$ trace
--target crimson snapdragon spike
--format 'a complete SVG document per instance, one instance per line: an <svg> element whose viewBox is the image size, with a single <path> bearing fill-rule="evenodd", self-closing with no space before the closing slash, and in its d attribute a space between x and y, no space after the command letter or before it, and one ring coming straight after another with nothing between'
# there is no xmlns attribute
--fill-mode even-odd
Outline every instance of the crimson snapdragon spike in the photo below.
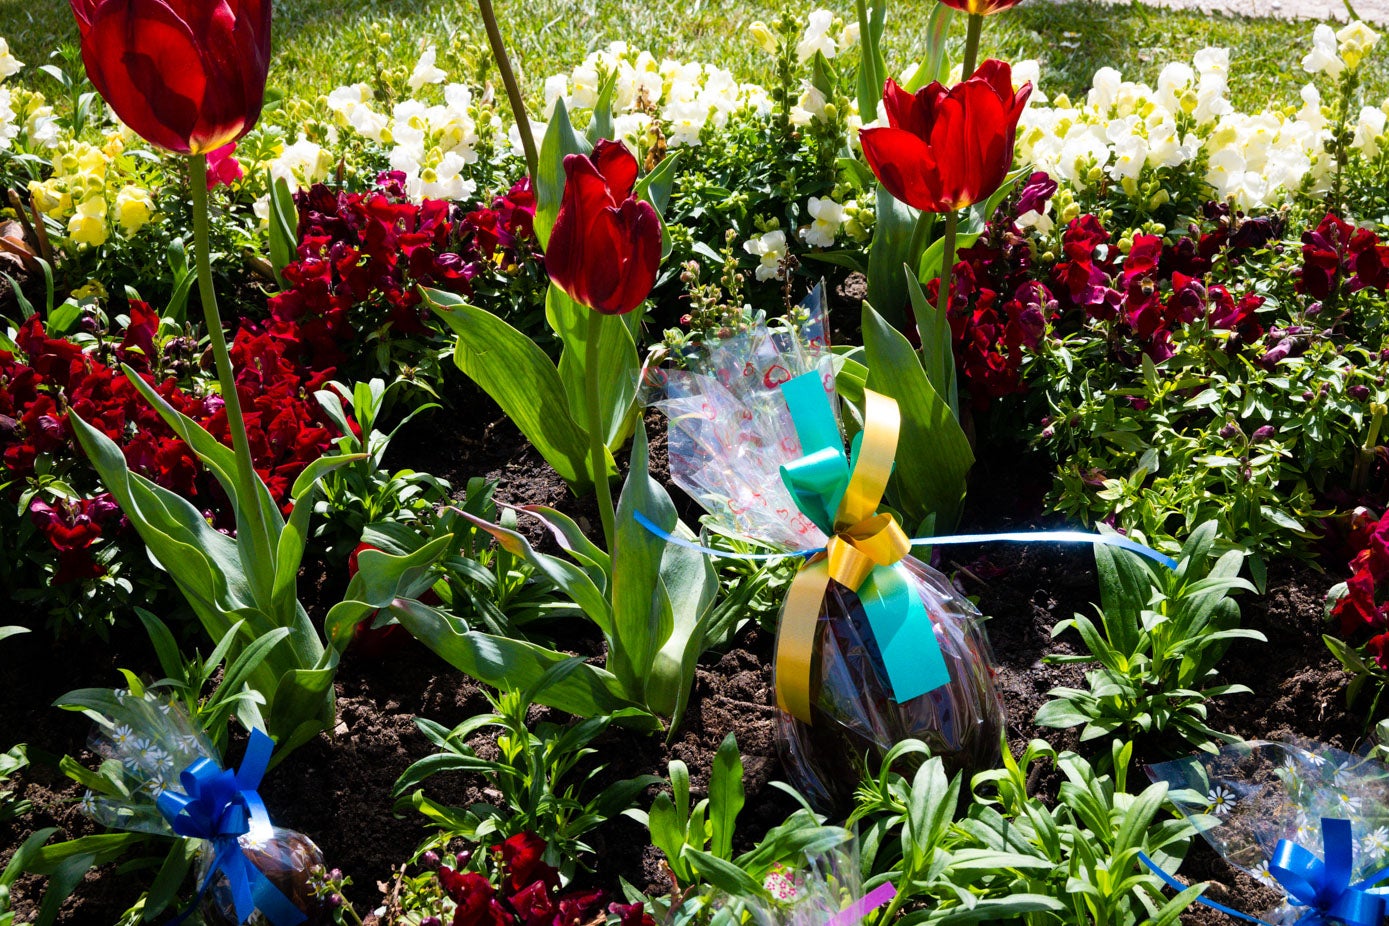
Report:
<svg viewBox="0 0 1389 926"><path fill-rule="evenodd" d="M1009 64L990 58L966 80L949 88L935 81L913 96L889 79L882 98L890 125L861 130L860 139L867 162L884 187L898 200L928 213L951 213L985 199L1001 186L1011 165L1017 124L1033 88L1029 82L1014 91Z"/></svg>
<svg viewBox="0 0 1389 926"><path fill-rule="evenodd" d="M92 83L124 123L154 145L179 154L207 154L241 137L254 126L261 112L270 56L271 0L70 0L79 28L84 63Z"/></svg>
<svg viewBox="0 0 1389 926"><path fill-rule="evenodd" d="M661 257L661 224L655 208L632 193L637 177L637 161L623 143L600 139L591 155L571 154L564 158L566 180L562 201L545 254L546 269L552 281L575 301L604 314L623 314L633 311L644 301L654 284Z"/></svg>

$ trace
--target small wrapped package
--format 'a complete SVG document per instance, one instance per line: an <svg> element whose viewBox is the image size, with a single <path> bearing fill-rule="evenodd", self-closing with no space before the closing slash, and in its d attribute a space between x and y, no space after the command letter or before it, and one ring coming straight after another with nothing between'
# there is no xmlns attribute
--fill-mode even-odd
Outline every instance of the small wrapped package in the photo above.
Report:
<svg viewBox="0 0 1389 926"><path fill-rule="evenodd" d="M722 926L723 922L749 922L754 926L858 926L867 915L891 902L896 894L895 886L888 882L865 891L854 841L846 845L806 857L803 864L796 867L777 865L764 878L765 897L740 897L732 904L724 904L719 911L727 910L733 915L712 917L714 926Z"/></svg>
<svg viewBox="0 0 1389 926"><path fill-rule="evenodd" d="M818 292L780 328L770 328L760 316L730 336L680 351L674 365L648 371L649 401L668 415L670 477L707 510L706 528L802 555L806 561L789 591L777 628L775 683L779 710L778 741L792 781L817 807L827 812L846 806L865 758L871 768L897 741L920 738L954 770L988 768L997 758L1004 721L990 651L975 609L939 572L911 557L907 536L879 504L892 468L898 420L895 402L869 392L852 456L846 453L836 411L834 369Z"/></svg>
<svg viewBox="0 0 1389 926"><path fill-rule="evenodd" d="M322 853L306 835L273 826L256 790L267 767L274 743L264 732L253 729L239 770L226 770L211 743L191 721L182 704L151 689L142 692L87 690L68 696L67 703L81 707L96 722L88 747L104 759L99 773L106 786L105 793L86 792L81 809L95 821L112 828L199 840L197 873L203 922L220 925L295 926L323 913L311 873L323 865Z"/></svg>
<svg viewBox="0 0 1389 926"><path fill-rule="evenodd" d="M1252 741L1228 745L1217 751L1148 767L1150 779L1169 784L1169 799L1224 859L1285 897L1258 920L1251 911L1231 909L1202 898L1200 902L1242 919L1276 924L1337 922L1355 926L1381 926L1389 909L1379 882L1389 876L1389 769L1379 762L1314 743ZM1183 886L1148 861L1153 870L1175 887Z"/></svg>

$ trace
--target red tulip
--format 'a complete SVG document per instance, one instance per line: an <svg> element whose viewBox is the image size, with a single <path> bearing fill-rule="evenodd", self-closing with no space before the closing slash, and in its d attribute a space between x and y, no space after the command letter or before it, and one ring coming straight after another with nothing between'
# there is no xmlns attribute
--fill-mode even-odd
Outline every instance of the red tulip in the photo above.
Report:
<svg viewBox="0 0 1389 926"><path fill-rule="evenodd" d="M986 60L969 79L948 89L936 81L913 96L889 79L883 97L890 127L865 128L859 135L864 155L878 179L895 198L920 210L937 213L952 212L987 198L1001 185L1012 163L1017 123L1032 89L1030 82L1014 92L1009 64L994 59Z"/></svg>
<svg viewBox="0 0 1389 926"><path fill-rule="evenodd" d="M205 154L237 140L254 126L261 113L270 54L271 0L70 0L79 28L83 58L91 82L124 123L154 145L179 154Z"/></svg>
<svg viewBox="0 0 1389 926"><path fill-rule="evenodd" d="M940 0L940 2L953 9L973 15L988 15L1008 9L1016 5L1021 0Z"/></svg>
<svg viewBox="0 0 1389 926"><path fill-rule="evenodd" d="M604 314L626 314L641 304L653 286L661 258L662 236L660 221L652 205L635 197L632 192L637 176L637 162L631 153L622 143L600 140L590 156L571 154L564 158L566 180L562 202L545 254L546 269L552 281L576 301Z"/></svg>

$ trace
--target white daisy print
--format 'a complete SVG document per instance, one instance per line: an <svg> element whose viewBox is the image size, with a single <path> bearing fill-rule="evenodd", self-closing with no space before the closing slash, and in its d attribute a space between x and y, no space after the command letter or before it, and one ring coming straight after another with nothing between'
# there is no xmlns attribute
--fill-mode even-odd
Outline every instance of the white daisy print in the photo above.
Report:
<svg viewBox="0 0 1389 926"><path fill-rule="evenodd" d="M1227 815L1235 804L1236 798L1231 790L1222 786L1215 786L1207 795L1208 804L1207 812L1222 816Z"/></svg>

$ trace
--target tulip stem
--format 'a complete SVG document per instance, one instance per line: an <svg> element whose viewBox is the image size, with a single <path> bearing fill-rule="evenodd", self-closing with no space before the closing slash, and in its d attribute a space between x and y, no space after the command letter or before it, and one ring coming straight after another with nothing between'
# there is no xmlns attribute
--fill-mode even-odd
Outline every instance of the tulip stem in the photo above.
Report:
<svg viewBox="0 0 1389 926"><path fill-rule="evenodd" d="M538 154L524 100L505 47L491 0L478 0L479 6L489 41L517 126L531 182L535 185L538 162Z"/></svg>
<svg viewBox="0 0 1389 926"><path fill-rule="evenodd" d="M958 211L952 211L945 214L945 225L937 301L937 310L941 318L948 320L948 311L950 303L950 288L955 257L958 217Z"/></svg>
<svg viewBox="0 0 1389 926"><path fill-rule="evenodd" d="M966 39L962 67L961 80L967 80L975 71L982 28L984 18L983 14L970 14L968 18Z"/></svg>
<svg viewBox="0 0 1389 926"><path fill-rule="evenodd" d="M599 345L604 316L599 312L590 310L586 346L585 376L586 380L590 447L590 469L598 502L605 544L608 551L612 553L615 534L615 513L606 465L606 447L600 403L599 364Z"/></svg>
<svg viewBox="0 0 1389 926"><path fill-rule="evenodd" d="M252 535L263 543L268 542L258 489L258 478L255 471L233 370L218 308L210 261L209 210L205 155L195 154L188 157L190 182L193 205L195 256L200 296L236 460L237 497L235 506L248 520Z"/></svg>

